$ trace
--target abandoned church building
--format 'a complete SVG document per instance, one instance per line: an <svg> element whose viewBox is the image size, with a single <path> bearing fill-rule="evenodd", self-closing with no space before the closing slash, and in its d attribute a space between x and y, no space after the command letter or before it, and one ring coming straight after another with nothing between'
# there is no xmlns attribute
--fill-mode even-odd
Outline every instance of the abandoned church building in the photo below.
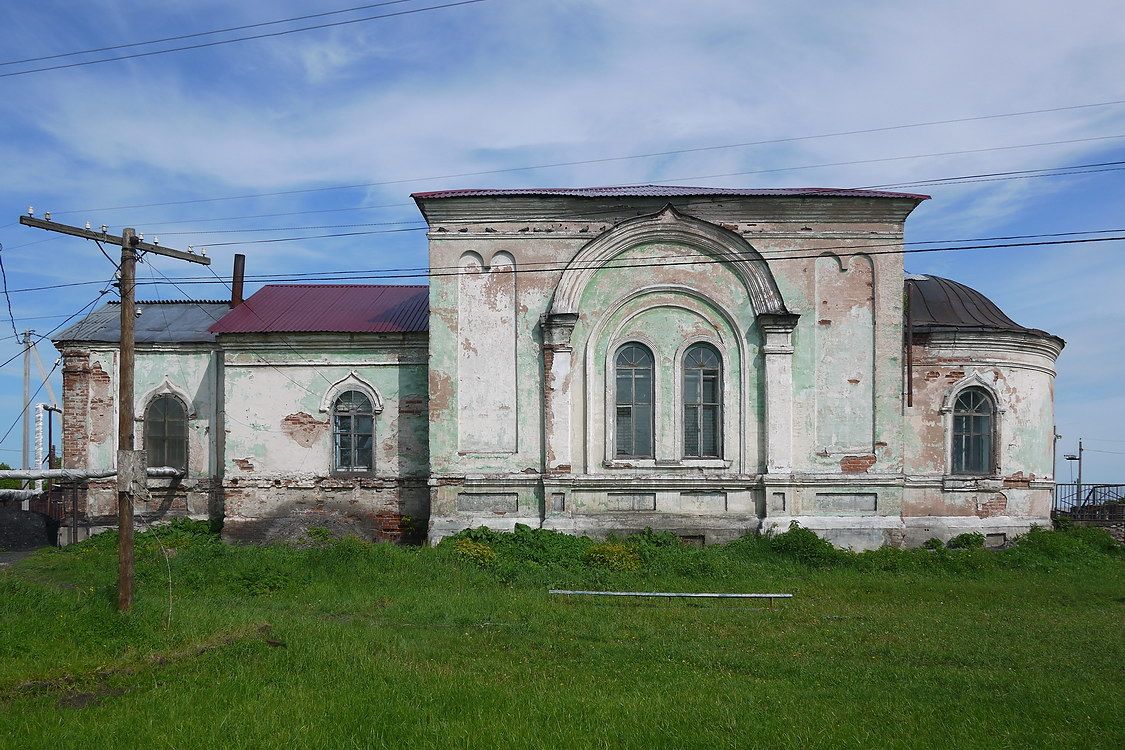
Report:
<svg viewBox="0 0 1125 750"><path fill-rule="evenodd" d="M267 285L245 300L140 302L137 323L136 389L137 441L150 465L182 468L182 479L155 479L137 512L221 518L228 539L284 540L313 525L349 531L371 538L436 540L473 526L511 529L516 524L596 536L655 528L704 544L789 526L793 519L841 546L912 545L973 530L1001 540L1049 521L1053 483L1053 383L1062 339L1012 321L984 295L952 280L904 274L903 237L906 218L927 195L842 189L748 190L649 186L583 189L448 190L413 195L428 224L429 285ZM111 303L54 337L64 359L64 462L68 468L105 469L115 462L118 308ZM113 479L88 483L83 511L92 525L110 523L116 504Z"/></svg>

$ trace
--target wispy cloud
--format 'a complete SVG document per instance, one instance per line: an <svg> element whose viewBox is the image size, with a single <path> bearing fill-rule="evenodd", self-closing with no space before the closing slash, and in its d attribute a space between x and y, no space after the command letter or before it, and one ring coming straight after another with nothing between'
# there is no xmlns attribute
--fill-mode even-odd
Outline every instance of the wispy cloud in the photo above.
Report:
<svg viewBox="0 0 1125 750"><path fill-rule="evenodd" d="M1116 2L1008 2L779 4L738 0L637 0L546 2L491 2L318 32L6 80L0 105L0 202L12 217L29 203L64 210L407 179L820 133L1124 98L1125 39ZM230 216L404 202L411 190L443 187L630 183L1125 133L1125 106L552 169L401 183L368 188L94 214L73 219L138 225L208 214ZM911 257L911 269L954 275L993 296L1014 315L1069 339L1059 387L1100 394L1125 357L1100 344L1117 298L1104 287L1125 276L1125 262L1110 252ZM307 13L305 3L100 1L79 6L57 0L31 8L0 8L0 37L8 59ZM1100 179L1030 180L933 188L934 200L917 210L907 229L915 239L1063 230L1113 224L1115 202L1096 198L1108 189L1120 197L1120 178L1111 173ZM955 174L1048 167L1125 153L1125 143L1090 143L709 179L720 185L872 184ZM252 247L251 270L270 272L417 265L426 257L423 238L406 234ZM108 271L85 243L68 242L9 259L15 287L41 283L45 257L60 280ZM283 226L416 217L409 207L233 222L240 225ZM83 293L19 297L17 314L68 312L86 299ZM1069 392L1059 408L1086 415L1099 411ZM5 247L29 241L26 230L0 228ZM216 268L225 268L234 249L215 251ZM198 246L219 237L180 237ZM1108 299L1082 292L1094 284Z"/></svg>

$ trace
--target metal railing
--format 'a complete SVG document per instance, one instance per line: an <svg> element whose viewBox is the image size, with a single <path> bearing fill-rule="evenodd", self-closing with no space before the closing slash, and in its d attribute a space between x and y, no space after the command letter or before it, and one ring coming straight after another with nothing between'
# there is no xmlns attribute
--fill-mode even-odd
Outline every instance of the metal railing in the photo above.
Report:
<svg viewBox="0 0 1125 750"><path fill-rule="evenodd" d="M1125 503L1125 484L1094 484L1060 483L1055 486L1053 509L1054 513L1069 513L1090 511L1115 503Z"/></svg>

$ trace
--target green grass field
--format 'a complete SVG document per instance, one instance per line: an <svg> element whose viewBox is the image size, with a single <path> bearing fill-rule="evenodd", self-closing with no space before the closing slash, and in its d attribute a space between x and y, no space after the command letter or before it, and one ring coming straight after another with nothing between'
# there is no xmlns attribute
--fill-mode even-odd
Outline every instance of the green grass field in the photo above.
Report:
<svg viewBox="0 0 1125 750"><path fill-rule="evenodd" d="M510 536L478 531L427 550L314 538L304 547L232 547L188 522L138 536L138 605L128 616L115 613L115 539L107 534L75 547L38 553L0 573L0 743L12 748L407 747L431 748L932 747L1125 747L1125 554L1106 537L1084 530L1034 533L1009 550L887 550L859 555L835 552L803 530L696 550L655 534L609 544L526 530ZM599 589L794 593L788 602L567 600L546 595L552 586Z"/></svg>

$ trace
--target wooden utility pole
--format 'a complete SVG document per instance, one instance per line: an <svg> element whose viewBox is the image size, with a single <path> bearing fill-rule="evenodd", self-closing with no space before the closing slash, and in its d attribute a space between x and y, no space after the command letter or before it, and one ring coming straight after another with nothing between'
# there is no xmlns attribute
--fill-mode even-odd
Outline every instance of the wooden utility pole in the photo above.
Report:
<svg viewBox="0 0 1125 750"><path fill-rule="evenodd" d="M118 607L121 612L131 609L133 602L134 562L133 520L135 497L145 491L147 463L144 451L135 449L135 407L134 384L135 349L135 297L137 252L142 251L209 265L210 258L140 241L133 228L124 228L120 237L90 230L50 222L48 213L45 221L21 215L20 224L92 240L117 243L121 248L119 270L120 292L120 343L119 366L117 484L119 527L119 556Z"/></svg>
<svg viewBox="0 0 1125 750"><path fill-rule="evenodd" d="M145 456L135 452L134 386L135 364L135 317L136 255L133 246L138 241L133 228L123 228L119 268L120 300L119 393L118 404L119 421L118 430L118 467L117 484L119 527L118 561L119 565L118 609L125 612L132 607L134 576L134 500L138 480L142 488L146 487ZM137 473L137 458L141 458L139 477Z"/></svg>

